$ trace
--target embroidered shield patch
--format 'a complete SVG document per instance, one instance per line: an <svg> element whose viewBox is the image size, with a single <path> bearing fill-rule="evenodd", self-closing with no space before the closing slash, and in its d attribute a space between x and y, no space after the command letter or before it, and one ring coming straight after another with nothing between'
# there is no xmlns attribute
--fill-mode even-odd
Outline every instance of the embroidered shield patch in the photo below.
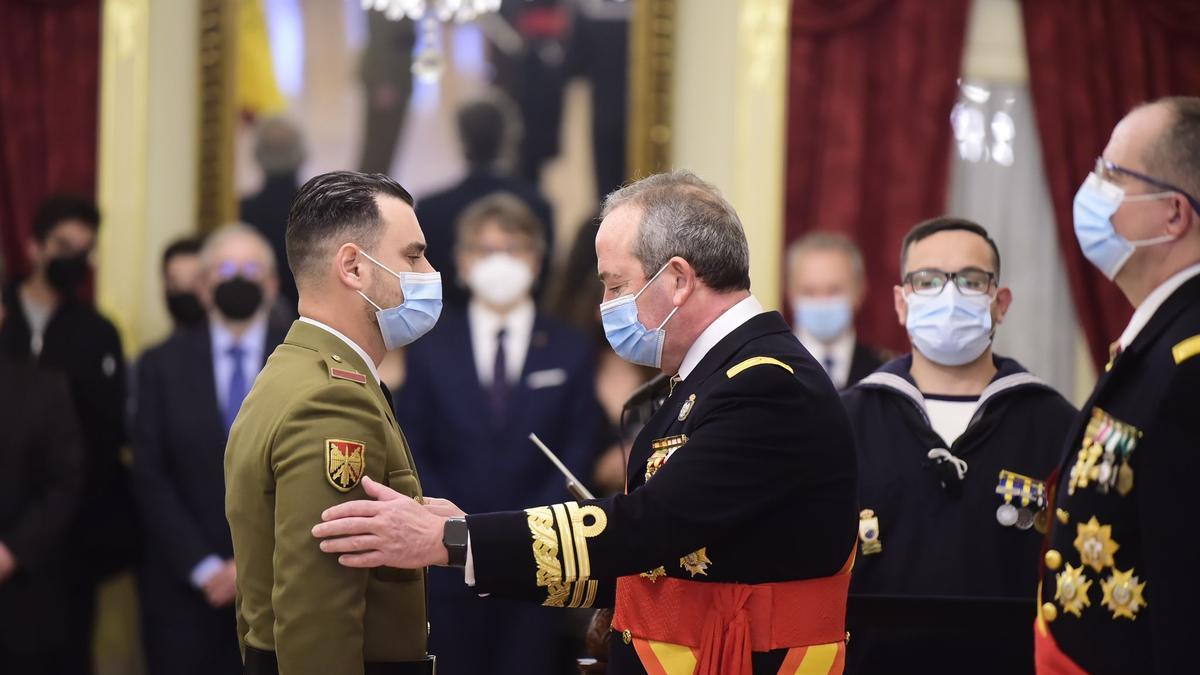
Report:
<svg viewBox="0 0 1200 675"><path fill-rule="evenodd" d="M341 492L347 492L358 485L365 470L365 445L359 442L339 439L329 439L325 441L326 469L326 476L332 486Z"/></svg>

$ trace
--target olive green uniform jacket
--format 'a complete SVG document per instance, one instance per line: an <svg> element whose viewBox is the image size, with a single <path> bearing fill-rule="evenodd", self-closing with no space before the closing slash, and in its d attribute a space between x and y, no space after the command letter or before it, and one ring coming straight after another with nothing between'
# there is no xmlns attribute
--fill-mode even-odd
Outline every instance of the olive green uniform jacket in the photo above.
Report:
<svg viewBox="0 0 1200 675"><path fill-rule="evenodd" d="M326 508L342 502L367 498L360 482L363 474L408 496L420 496L420 486L411 455L386 396L362 358L341 338L318 326L298 321L267 361L249 393L232 428L225 455L226 513L232 533L237 572L237 624L241 645L275 652L283 675L355 675L363 672L365 662L416 661L425 658L427 632L425 570L356 569L339 566L336 555L323 553L310 531Z"/></svg>

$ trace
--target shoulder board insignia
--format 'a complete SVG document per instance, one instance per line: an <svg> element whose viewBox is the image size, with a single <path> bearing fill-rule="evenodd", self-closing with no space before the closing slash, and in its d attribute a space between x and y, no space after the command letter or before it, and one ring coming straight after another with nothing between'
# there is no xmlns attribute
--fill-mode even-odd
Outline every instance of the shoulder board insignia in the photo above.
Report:
<svg viewBox="0 0 1200 675"><path fill-rule="evenodd" d="M1172 354L1176 365L1180 364L1192 357L1200 354L1200 335L1196 335L1180 342L1172 348Z"/></svg>
<svg viewBox="0 0 1200 675"><path fill-rule="evenodd" d="M761 365L773 365L781 368L794 375L794 369L790 366L777 359L770 357L764 357L760 356L747 359L728 369L726 373L727 377L731 379L745 370Z"/></svg>
<svg viewBox="0 0 1200 675"><path fill-rule="evenodd" d="M330 376L336 379L341 379L351 381L360 384L366 384L367 380L365 375L352 370L341 369L337 368L330 368Z"/></svg>

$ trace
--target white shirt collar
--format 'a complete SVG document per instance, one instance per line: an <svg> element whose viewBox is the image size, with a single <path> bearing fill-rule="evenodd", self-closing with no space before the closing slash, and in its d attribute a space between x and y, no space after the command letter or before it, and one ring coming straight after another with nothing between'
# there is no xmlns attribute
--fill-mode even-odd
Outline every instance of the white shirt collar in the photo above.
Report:
<svg viewBox="0 0 1200 675"><path fill-rule="evenodd" d="M727 336L746 322L764 311L759 301L752 294L728 309L709 325L696 339L686 353L681 363L678 374L680 379L686 379L708 352Z"/></svg>
<svg viewBox="0 0 1200 675"><path fill-rule="evenodd" d="M1182 270L1171 277L1154 289L1136 309L1129 323L1119 339L1119 344L1122 350L1127 349L1165 301L1186 282L1200 274L1200 262Z"/></svg>
<svg viewBox="0 0 1200 675"><path fill-rule="evenodd" d="M337 330L323 323L307 317L301 316L299 321L318 327L330 333L348 345L367 365L376 383L380 382L380 379L376 365L373 361L361 347L352 340Z"/></svg>
<svg viewBox="0 0 1200 675"><path fill-rule="evenodd" d="M856 343L856 334L854 330L848 330L828 344L822 342L802 327L794 332L801 343L820 364L825 367L827 358L832 364L832 371L827 373L838 389L845 388L848 380Z"/></svg>

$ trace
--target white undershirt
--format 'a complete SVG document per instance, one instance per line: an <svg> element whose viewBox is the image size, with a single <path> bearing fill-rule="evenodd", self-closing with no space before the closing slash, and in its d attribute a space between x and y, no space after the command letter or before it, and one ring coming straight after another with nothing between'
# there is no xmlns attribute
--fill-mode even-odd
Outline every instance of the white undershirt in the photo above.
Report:
<svg viewBox="0 0 1200 675"><path fill-rule="evenodd" d="M935 398L925 395L925 401L926 413L933 429L948 445L953 445L966 430L978 406L978 398L967 400L946 400Z"/></svg>

